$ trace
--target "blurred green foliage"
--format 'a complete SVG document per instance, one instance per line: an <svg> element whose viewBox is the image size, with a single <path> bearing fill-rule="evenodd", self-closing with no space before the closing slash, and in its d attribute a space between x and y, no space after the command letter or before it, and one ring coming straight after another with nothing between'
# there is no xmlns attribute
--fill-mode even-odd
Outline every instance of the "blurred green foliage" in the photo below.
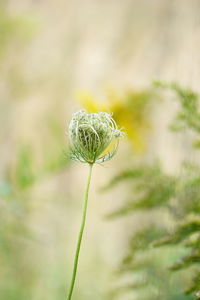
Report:
<svg viewBox="0 0 200 300"><path fill-rule="evenodd" d="M37 26L34 16L29 13L25 13L18 12L9 7L9 1L0 1L0 79L2 83L1 88L0 116L1 126L3 129L0 135L0 139L2 150L2 159L0 187L0 292L0 299L5 300L15 300L40 299L40 292L38 286L39 275L41 275L40 264L36 262L37 257L35 249L41 244L38 240L40 237L36 235L31 225L32 207L32 191L36 183L41 182L51 175L55 176L61 172L63 168L67 166L69 161L65 153L66 149L63 148L65 136L63 130L63 122L60 118L60 112L59 108L55 111L54 107L50 106L48 110L43 114L39 125L44 129L37 132L37 143L34 143L32 128L24 134L17 131L18 127L22 130L28 126L24 124L21 129L19 124L18 119L25 116L18 111L22 102L15 101L24 99L33 93L34 86L26 73L26 64L24 60L25 54L34 36ZM54 292L58 295L62 295L61 299L64 299L64 287L60 292L60 285L55 287L57 283L54 277ZM60 262L55 265L58 266Z"/></svg>
<svg viewBox="0 0 200 300"><path fill-rule="evenodd" d="M104 189L109 189L123 182L125 182L129 191L128 198L120 208L108 215L109 218L113 218L134 215L136 219L139 213L139 226L133 226L130 230L132 233L126 255L120 264L117 277L117 281L124 280L124 284L120 286L118 282L113 294L111 292L112 299L124 299L123 296L131 291L135 298L148 300L155 299L169 300L188 299L200 299L200 273L199 269L200 257L200 172L199 166L189 161L183 163L180 171L176 176L165 174L161 164L134 166L116 175ZM183 88L176 83L168 84L156 81L156 85L164 89L168 89L175 94L175 99L179 101L179 109L171 125L171 129L176 130L191 130L194 134L195 138L199 138L200 125L199 96L191 90ZM165 95L161 92L161 98Z"/></svg>

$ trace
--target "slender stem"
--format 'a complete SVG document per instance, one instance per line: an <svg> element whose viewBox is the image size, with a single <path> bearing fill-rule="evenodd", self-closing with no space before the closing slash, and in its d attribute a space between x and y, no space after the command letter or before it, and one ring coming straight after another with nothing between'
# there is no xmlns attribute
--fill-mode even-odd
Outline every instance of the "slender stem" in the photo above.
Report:
<svg viewBox="0 0 200 300"><path fill-rule="evenodd" d="M72 295L76 277L78 263L79 255L81 244L83 233L85 225L87 210L88 201L89 187L90 186L92 170L93 164L89 164L90 169L89 170L88 180L87 183L85 193L84 203L82 219L80 230L78 238L76 250L75 254L73 270L71 282L68 295L67 300L71 300Z"/></svg>

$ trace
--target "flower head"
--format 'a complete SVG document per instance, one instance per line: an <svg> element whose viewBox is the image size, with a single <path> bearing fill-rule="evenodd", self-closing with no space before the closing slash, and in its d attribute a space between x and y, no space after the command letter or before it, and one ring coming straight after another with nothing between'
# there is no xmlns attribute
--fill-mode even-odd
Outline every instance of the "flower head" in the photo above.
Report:
<svg viewBox="0 0 200 300"><path fill-rule="evenodd" d="M69 126L69 130L71 157L74 160L91 164L96 163L94 162L100 163L109 160L113 157L116 152L118 144L118 138L123 135L122 131L118 128L114 120L110 114L105 112L93 113L88 113L84 110L80 110L74 114L71 121ZM110 152L108 147L112 146Z"/></svg>

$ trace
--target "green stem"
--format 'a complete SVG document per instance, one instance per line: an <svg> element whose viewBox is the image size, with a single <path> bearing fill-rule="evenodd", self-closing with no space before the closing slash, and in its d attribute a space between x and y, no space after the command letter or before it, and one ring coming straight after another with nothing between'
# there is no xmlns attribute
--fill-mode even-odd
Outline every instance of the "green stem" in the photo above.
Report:
<svg viewBox="0 0 200 300"><path fill-rule="evenodd" d="M87 210L88 201L89 187L90 186L92 170L93 164L89 164L90 169L89 170L88 180L87 183L85 193L84 203L82 220L79 234L77 244L74 261L74 263L72 277L68 295L67 300L71 300L72 295L76 277L78 263L79 255L83 233L85 225Z"/></svg>

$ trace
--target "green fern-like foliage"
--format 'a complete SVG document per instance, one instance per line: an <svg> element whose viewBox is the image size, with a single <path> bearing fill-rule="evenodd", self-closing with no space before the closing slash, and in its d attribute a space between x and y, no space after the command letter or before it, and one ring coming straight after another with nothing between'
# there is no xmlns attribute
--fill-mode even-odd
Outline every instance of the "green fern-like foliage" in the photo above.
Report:
<svg viewBox="0 0 200 300"><path fill-rule="evenodd" d="M131 293L131 299L142 299L146 300L157 299L172 299L176 300L181 299L200 299L200 187L200 167L196 165L192 165L191 162L186 162L181 168L181 173L177 176L170 176L165 174L161 166L155 165L151 166L147 165L133 167L128 170L124 170L111 180L106 189L112 188L120 183L125 182L129 190L128 199L124 202L123 206L108 215L108 218L131 216L133 220L133 233L129 242L129 248L122 262L120 263L117 278L117 282L122 280L123 284L116 283L116 287L111 295L111 299L126 299L126 294ZM171 129L176 130L191 130L197 140L200 130L199 96L190 90L182 88L176 83L168 84L157 82L156 85L162 88L169 89L174 93L180 104L179 110L172 123ZM134 225L134 218L137 218L137 229ZM138 217L141 224L138 230ZM195 146L199 145L195 141Z"/></svg>

